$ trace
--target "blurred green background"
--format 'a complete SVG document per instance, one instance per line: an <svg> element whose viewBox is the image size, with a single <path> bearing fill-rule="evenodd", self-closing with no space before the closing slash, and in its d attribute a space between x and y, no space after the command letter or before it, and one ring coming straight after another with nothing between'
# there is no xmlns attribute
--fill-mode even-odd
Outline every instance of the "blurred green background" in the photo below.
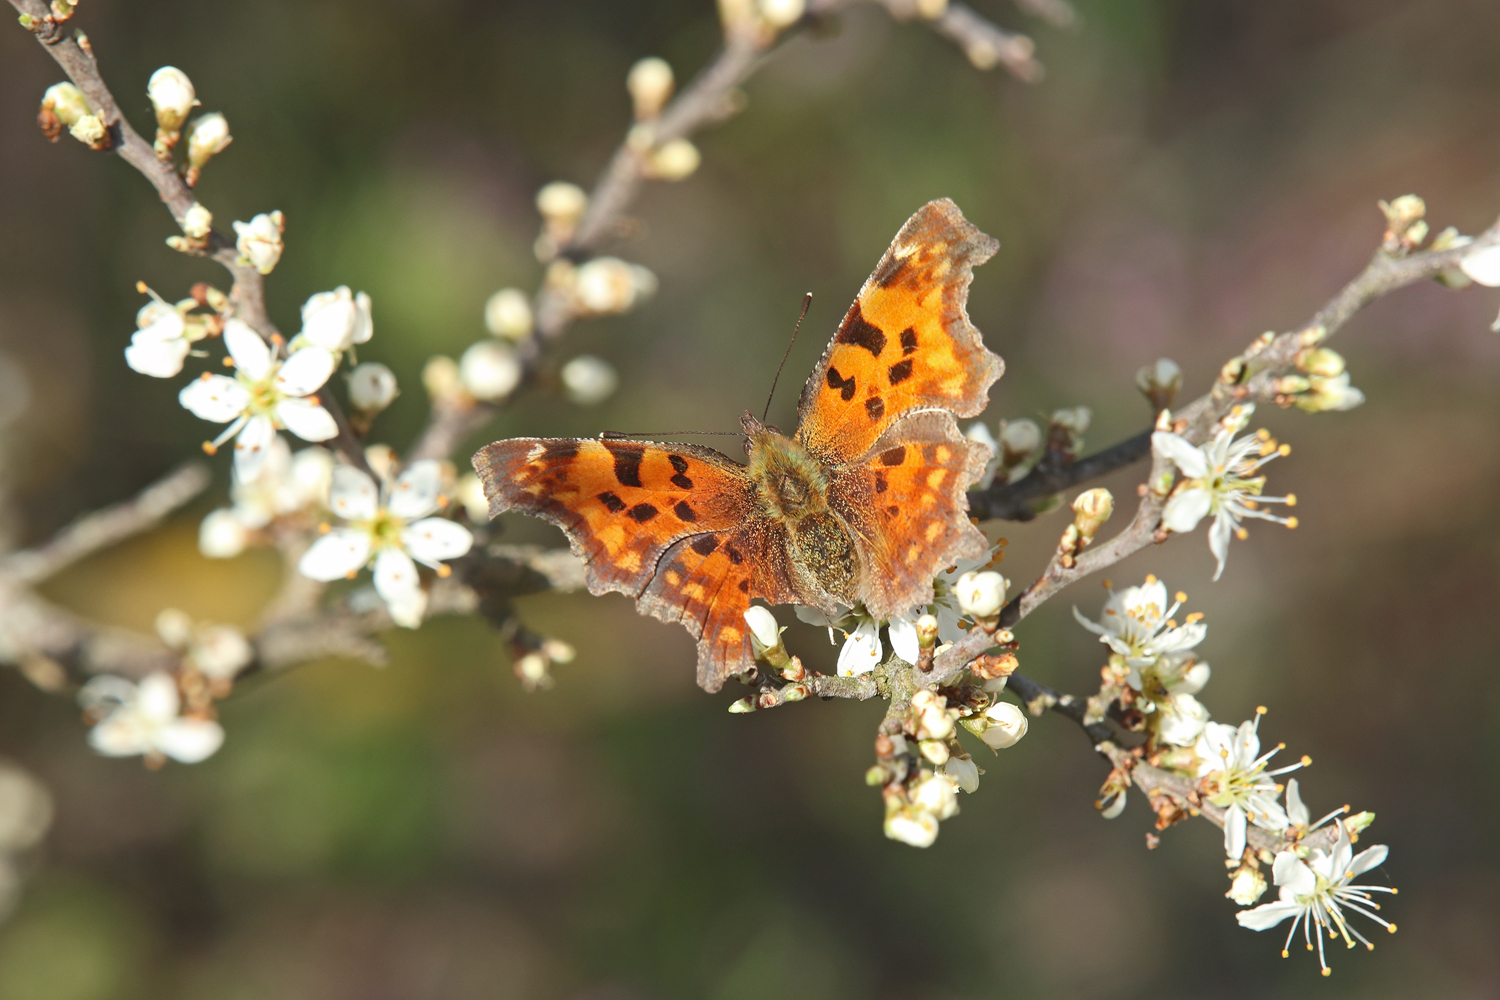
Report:
<svg viewBox="0 0 1500 1000"><path fill-rule="evenodd" d="M695 687L687 633L637 616L622 597L540 596L522 602L527 624L579 646L550 693L522 694L499 641L479 620L441 620L389 638L389 667L329 661L244 685L224 708L227 745L207 764L157 771L91 754L76 707L0 673L0 750L47 781L59 809L19 907L0 930L0 1000L556 998L1427 997L1500 996L1500 863L1494 853L1500 736L1497 494L1500 343L1487 329L1500 295L1431 285L1377 303L1337 338L1369 403L1347 415L1263 414L1295 451L1270 469L1272 492L1299 494L1300 530L1254 529L1217 584L1202 533L1136 557L1111 574L1122 585L1154 571L1208 614L1209 709L1228 722L1268 704L1262 735L1316 759L1302 790L1315 814L1347 801L1380 814L1366 841L1390 844L1396 934L1371 954L1338 952L1328 981L1309 957L1235 925L1216 830L1188 822L1147 853L1140 798L1112 823L1090 805L1105 769L1072 725L1049 717L999 758L930 851L884 840L878 797L862 786L878 705L810 704L736 718ZM538 388L476 438L684 427L725 430L763 398L805 290L817 296L771 418L789 427L799 379L899 224L927 198L949 195L1003 248L976 276L970 313L1008 365L986 420L1093 406L1092 447L1135 433L1150 416L1131 383L1136 367L1164 354L1182 363L1191 395L1261 330L1295 328L1362 265L1381 235L1376 199L1421 193L1435 228L1482 229L1500 208L1500 8L1490 0L1084 0L1079 31L1052 31L998 0L975 0L995 20L1034 33L1049 77L1035 87L978 71L930 31L864 8L785 48L749 86L747 112L701 138L704 167L684 183L651 186L637 206L640 235L616 251L656 270L661 292L635 314L575 326L560 357L597 352L621 369L622 391L601 409L581 410ZM283 330L307 295L345 282L374 296L377 337L360 355L391 364L406 388L375 436L404 447L424 418L420 364L480 338L482 302L498 286L535 284L533 192L554 178L591 185L628 121L624 73L642 55L665 56L685 79L716 51L717 21L707 0L189 2L185 0L88 0L81 17L125 113L144 130L148 74L168 62L189 72L207 109L226 113L237 141L207 169L200 195L221 221L282 208L288 250L267 288ZM165 249L172 222L138 174L67 139L50 147L33 125L41 90L62 76L23 30L0 29L0 347L25 368L32 405L7 442L26 542L143 485L198 448L206 427L176 404L176 386L134 375L122 363L142 278L171 299L223 272ZM198 557L195 526L228 485L223 460L215 493L159 531L76 567L48 593L91 618L145 629L164 605L248 626L277 583L275 557L260 551L225 564ZM1094 614L1104 595L1094 580L1058 598L1021 631L1024 669L1074 692L1095 684L1103 650L1069 618L1070 603ZM1062 524L1006 525L1008 575L1024 581L1040 568ZM791 640L809 659L832 655L818 632L798 626ZM512 538L556 539L542 525L515 524Z"/></svg>

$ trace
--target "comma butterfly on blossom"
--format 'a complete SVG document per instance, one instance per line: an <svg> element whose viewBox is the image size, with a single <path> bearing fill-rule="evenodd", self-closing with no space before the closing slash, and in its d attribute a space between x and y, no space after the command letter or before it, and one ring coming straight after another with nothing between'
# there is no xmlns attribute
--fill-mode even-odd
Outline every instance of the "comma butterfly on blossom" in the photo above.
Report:
<svg viewBox="0 0 1500 1000"><path fill-rule="evenodd" d="M831 614L860 602L879 620L934 600L933 576L958 559L981 557L988 547L983 534L967 519L966 489L982 475L990 450L960 434L955 417L977 416L1005 365L985 347L965 308L973 267L992 257L999 244L967 221L953 202L944 198L924 205L903 226L846 315L800 395L798 429L790 439L747 413L740 419L747 439L748 465L701 446L605 439L512 438L485 446L473 459L494 516L513 509L561 526L586 566L587 587L595 595L617 590L634 598L640 612L683 624L698 641L698 683L711 692L756 664L743 614L753 600L808 605Z"/></svg>

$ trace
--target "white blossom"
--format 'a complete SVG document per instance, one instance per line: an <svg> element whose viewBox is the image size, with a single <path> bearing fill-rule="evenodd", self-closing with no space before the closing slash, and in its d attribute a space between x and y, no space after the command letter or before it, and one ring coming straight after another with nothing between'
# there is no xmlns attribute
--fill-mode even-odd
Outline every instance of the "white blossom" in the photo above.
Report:
<svg viewBox="0 0 1500 1000"><path fill-rule="evenodd" d="M284 248L282 237L284 229L284 216L279 210L255 215L249 223L234 221L232 225L237 235L236 247L242 262L254 266L260 274L270 274L278 262Z"/></svg>
<svg viewBox="0 0 1500 1000"><path fill-rule="evenodd" d="M988 618L998 614L1004 605L1007 582L997 571L970 571L961 575L954 585L954 591L960 608L963 612L976 618Z"/></svg>
<svg viewBox="0 0 1500 1000"><path fill-rule="evenodd" d="M130 345L124 352L128 366L139 373L158 378L173 377L180 373L192 343L191 332L179 309L157 299L153 299L140 309L137 315L137 330L132 336Z"/></svg>
<svg viewBox="0 0 1500 1000"><path fill-rule="evenodd" d="M1225 810L1224 827L1226 856L1237 861L1245 850L1247 821L1272 832L1285 832L1289 824L1286 813L1277 801L1281 789L1274 777L1302 766L1307 760L1275 770L1267 770L1267 762L1283 747L1279 745L1261 756L1258 727L1261 715L1258 711L1255 718L1236 727L1219 723L1208 722L1194 750L1200 759L1197 775L1205 789L1205 799Z"/></svg>
<svg viewBox="0 0 1500 1000"><path fill-rule="evenodd" d="M227 559L237 556L243 552L249 540L249 531L232 508L221 508L208 513L200 524L198 542L200 553L207 558Z"/></svg>
<svg viewBox="0 0 1500 1000"><path fill-rule="evenodd" d="M1459 265L1464 274L1477 283L1490 287L1500 286L1500 243L1494 243L1474 250L1461 259Z"/></svg>
<svg viewBox="0 0 1500 1000"><path fill-rule="evenodd" d="M993 750L1005 749L1015 745L1025 736L1029 728L1029 721L1024 711L1009 701L995 701L980 718L965 721L965 725Z"/></svg>
<svg viewBox="0 0 1500 1000"><path fill-rule="evenodd" d="M909 806L888 811L884 824L885 837L916 847L924 848L930 846L935 842L939 829L939 822L935 816L925 810Z"/></svg>
<svg viewBox="0 0 1500 1000"><path fill-rule="evenodd" d="M331 414L312 396L327 380L338 362L333 354L319 347L304 347L294 351L285 359L279 361L269 345L242 321L232 318L226 322L223 339L238 372L234 378L206 373L185 387L179 395L180 404L204 420L230 424L218 438L204 446L211 454L228 439L235 436L235 470L241 481L253 480L263 468L278 429L284 428L309 442L333 439L339 431Z"/></svg>
<svg viewBox="0 0 1500 1000"><path fill-rule="evenodd" d="M117 676L99 675L85 684L79 695L80 702L89 713L102 715L89 734L89 743L99 753L109 756L164 755L184 763L197 763L212 755L221 746L224 736L223 728L213 720L180 716L180 698L175 680L168 673L158 672L147 676L138 685Z"/></svg>
<svg viewBox="0 0 1500 1000"><path fill-rule="evenodd" d="M474 398L491 402L502 400L518 386L523 373L520 362L509 346L493 340L482 340L471 345L462 355L459 365L459 375L464 389Z"/></svg>
<svg viewBox="0 0 1500 1000"><path fill-rule="evenodd" d="M442 484L441 466L436 460L417 461L391 484L380 486L362 471L344 465L334 469L329 508L347 523L329 532L312 544L299 563L300 572L316 580L329 581L351 576L373 562L375 588L397 624L411 629L420 625L427 603L413 560L434 568L443 576L449 571L443 561L460 557L469 551L473 539L469 530L448 519L429 516L439 508Z"/></svg>
<svg viewBox="0 0 1500 1000"><path fill-rule="evenodd" d="M838 657L837 672L839 676L850 677L869 673L883 659L883 649L879 635L879 625L874 621L867 618L859 623L853 631L849 632Z"/></svg>
<svg viewBox="0 0 1500 1000"><path fill-rule="evenodd" d="M193 239L201 239L207 236L211 232L213 218L212 213L200 203L194 202L183 216L180 226L185 235Z"/></svg>
<svg viewBox="0 0 1500 1000"><path fill-rule="evenodd" d="M302 328L298 336L305 342L336 354L369 341L373 333L370 296L364 292L352 293L348 286L340 286L334 290L314 294L301 306Z"/></svg>
<svg viewBox="0 0 1500 1000"><path fill-rule="evenodd" d="M586 311L597 314L607 314L625 312L655 292L657 284L655 276L646 268L628 263L618 258L606 256L592 259L578 267L575 278L574 294L580 307Z"/></svg>
<svg viewBox="0 0 1500 1000"><path fill-rule="evenodd" d="M759 605L753 605L745 610L743 617L751 632L752 644L758 657L766 650L773 649L781 645L781 630L771 610Z"/></svg>
<svg viewBox="0 0 1500 1000"><path fill-rule="evenodd" d="M1391 887L1353 883L1354 878L1384 863L1389 852L1386 846L1377 844L1354 856L1349 830L1339 822L1339 838L1332 850L1314 849L1303 857L1295 850L1277 853L1273 865L1274 882L1280 889L1278 900L1235 914L1240 925L1261 932L1289 918L1294 919L1280 954L1288 958L1290 944L1299 924L1303 927L1306 948L1311 952L1315 935L1322 975L1330 975L1324 949L1324 931L1329 938L1342 938L1348 948L1354 948L1356 939L1372 951L1375 945L1350 923L1349 917L1357 913L1395 933L1396 925L1379 916L1371 892L1396 893Z"/></svg>
<svg viewBox="0 0 1500 1000"><path fill-rule="evenodd" d="M979 769L972 759L950 756L944 767L944 772L955 784L958 788L966 793L973 793L977 791L979 784Z"/></svg>
<svg viewBox="0 0 1500 1000"><path fill-rule="evenodd" d="M939 821L953 817L959 810L955 785L946 776L925 772L910 793L912 805L931 814Z"/></svg>
<svg viewBox="0 0 1500 1000"><path fill-rule="evenodd" d="M619 380L614 368L607 361L592 355L580 355L567 362L561 369L560 376L569 397L574 403L584 406L598 405L608 399L618 387Z"/></svg>
<svg viewBox="0 0 1500 1000"><path fill-rule="evenodd" d="M1239 521L1250 516L1295 527L1297 519L1278 516L1260 508L1265 503L1295 504L1295 497L1262 497L1266 477L1255 474L1269 460L1287 452L1261 436L1251 435L1235 440L1234 435L1244 428L1254 410L1253 404L1244 404L1225 418L1214 438L1199 448L1175 433L1158 431L1151 436L1154 453L1171 460L1186 478L1172 493L1162 513L1162 525L1174 532L1191 532L1206 515L1214 518L1209 533L1209 546L1217 561L1216 581L1223 572L1231 533L1244 534Z"/></svg>
<svg viewBox="0 0 1500 1000"><path fill-rule="evenodd" d="M251 663L254 657L254 650L242 632L234 626L195 621L180 609L168 608L159 613L156 620L157 632L167 646L184 654L184 659L207 677L218 679L229 679Z"/></svg>

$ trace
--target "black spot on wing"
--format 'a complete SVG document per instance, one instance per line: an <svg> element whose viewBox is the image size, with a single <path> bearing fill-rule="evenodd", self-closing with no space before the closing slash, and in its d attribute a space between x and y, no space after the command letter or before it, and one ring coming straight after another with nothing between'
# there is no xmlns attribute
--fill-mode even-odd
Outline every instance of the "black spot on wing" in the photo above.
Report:
<svg viewBox="0 0 1500 1000"><path fill-rule="evenodd" d="M887 288L896 283L906 272L910 264L911 259L909 255L901 257L890 257L885 260L874 276L875 283L882 288Z"/></svg>
<svg viewBox="0 0 1500 1000"><path fill-rule="evenodd" d="M897 385L904 381L911 376L913 368L913 360L907 359L890 366L888 373L889 383L893 386Z"/></svg>
<svg viewBox="0 0 1500 1000"><path fill-rule="evenodd" d="M885 513L889 516L893 517L899 514L899 506L892 505L885 508Z"/></svg>
<svg viewBox="0 0 1500 1000"><path fill-rule="evenodd" d="M856 389L856 380L852 377L845 379L835 368L831 367L827 370L826 379L829 388L840 392L842 399L847 402L854 397Z"/></svg>
<svg viewBox="0 0 1500 1000"><path fill-rule="evenodd" d="M906 450L905 446L900 446L883 452L880 456L881 463L887 466L898 466L904 463Z"/></svg>
<svg viewBox="0 0 1500 1000"><path fill-rule="evenodd" d="M872 420L878 420L884 415L885 409L883 401L880 397L873 397L866 400L865 405L868 414Z"/></svg>
<svg viewBox="0 0 1500 1000"><path fill-rule="evenodd" d="M915 352L917 345L917 336L913 327L908 327L900 333L900 341L903 351L903 356L907 356Z"/></svg>
<svg viewBox="0 0 1500 1000"><path fill-rule="evenodd" d="M726 551L732 564L739 565L744 561L743 555L731 545L726 547Z"/></svg>
<svg viewBox="0 0 1500 1000"><path fill-rule="evenodd" d="M671 477L670 482L682 489L686 490L690 490L694 488L694 483L690 478L678 471Z"/></svg>
<svg viewBox="0 0 1500 1000"><path fill-rule="evenodd" d="M707 534L695 539L690 545L694 552L705 557L713 553L718 547L718 537L712 534Z"/></svg>
<svg viewBox="0 0 1500 1000"><path fill-rule="evenodd" d="M640 523L645 523L658 516L659 510L654 506L648 503L640 503L629 509L629 516Z"/></svg>
<svg viewBox="0 0 1500 1000"><path fill-rule="evenodd" d="M863 319L860 306L857 301L852 307L837 335L837 342L866 348L873 356L879 357L886 345L886 337L883 331Z"/></svg>
<svg viewBox="0 0 1500 1000"><path fill-rule="evenodd" d="M607 445L613 454L615 478L622 485L639 488L643 485L640 476L640 468L643 453L642 449Z"/></svg>
<svg viewBox="0 0 1500 1000"><path fill-rule="evenodd" d="M738 584L738 588L743 592L748 592L750 584L748 578L742 578Z"/></svg>
<svg viewBox="0 0 1500 1000"><path fill-rule="evenodd" d="M683 456L675 454L669 454L669 461L676 473L686 473L689 467L689 463Z"/></svg>
<svg viewBox="0 0 1500 1000"><path fill-rule="evenodd" d="M674 508L674 512L678 518L687 523L692 523L697 520L697 516L692 507L685 502L678 502Z"/></svg>
<svg viewBox="0 0 1500 1000"><path fill-rule="evenodd" d="M877 493L884 493L888 488L888 482L884 474L877 473L875 479L875 488Z"/></svg>
<svg viewBox="0 0 1500 1000"><path fill-rule="evenodd" d="M616 494L607 491L602 493L598 494L598 498L606 507L612 513L619 513L626 509L626 504Z"/></svg>

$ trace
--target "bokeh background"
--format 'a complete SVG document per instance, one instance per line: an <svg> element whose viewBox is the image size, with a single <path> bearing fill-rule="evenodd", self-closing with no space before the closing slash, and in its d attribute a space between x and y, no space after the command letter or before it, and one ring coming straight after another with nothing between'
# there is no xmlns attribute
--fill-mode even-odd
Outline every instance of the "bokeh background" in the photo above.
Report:
<svg viewBox="0 0 1500 1000"><path fill-rule="evenodd" d="M550 693L522 694L501 643L479 620L441 620L389 637L390 666L325 662L244 684L223 710L229 741L208 763L159 771L90 754L76 707L0 673L0 751L46 780L58 809L19 906L0 929L0 1000L559 998L1467 997L1500 995L1497 529L1500 342L1487 330L1500 294L1409 289L1367 310L1336 341L1370 402L1347 415L1263 414L1295 451L1270 469L1272 491L1299 494L1300 530L1254 529L1217 584L1202 533L1137 556L1111 574L1122 585L1154 570L1209 615L1207 706L1230 722L1268 704L1263 734L1317 760L1302 786L1315 813L1347 801L1380 815L1366 841L1389 843L1397 933L1371 954L1338 952L1328 981L1309 957L1235 925L1216 830L1188 822L1147 852L1140 799L1108 823L1090 805L1105 769L1069 722L1047 717L999 758L930 851L884 840L878 797L861 785L879 706L828 703L737 717L693 686L691 642L683 630L636 617L623 597L537 596L522 603L527 622L580 648ZM772 415L788 427L799 383L853 293L903 219L927 198L951 195L1003 248L977 275L970 312L1008 366L986 420L1091 405L1093 447L1135 433L1150 416L1131 383L1136 367L1164 354L1184 365L1191 395L1261 330L1295 328L1364 263L1382 231L1376 199L1421 193L1435 225L1479 231L1500 211L1500 8L1488 0L1084 0L1077 31L1048 30L1000 0L976 0L986 15L1035 34L1049 76L1035 87L978 71L927 29L863 9L787 46L749 86L747 112L701 138L704 167L686 182L647 189L636 237L617 251L656 270L661 292L635 314L575 326L560 357L597 352L620 368L622 390L601 409L575 409L543 385L477 437L675 428L725 430L762 401L805 290L817 296ZM200 193L221 221L284 209L288 251L267 287L284 330L307 294L345 282L374 296L377 338L360 354L392 365L406 389L375 435L402 447L424 418L421 363L477 340L488 293L535 282L533 192L553 178L591 184L625 128L627 67L653 53L689 76L716 51L717 21L707 0L89 1L81 13L109 81L138 129L151 121L144 82L159 64L182 66L237 139L207 171ZM32 124L42 90L62 76L22 30L0 31L0 348L26 373L30 404L4 441L21 542L39 540L81 511L124 497L196 450L206 428L175 403L176 386L134 375L122 363L142 278L171 298L223 272L167 250L170 220L136 173L67 139L51 147ZM72 569L48 594L91 618L145 629L164 605L250 626L278 580L274 555L211 563L196 554L196 522L227 487L225 461L214 494L161 529ZM1024 669L1064 689L1089 689L1104 651L1069 618L1071 603L1095 613L1104 593L1089 580L1025 623ZM1009 576L1030 579L1062 526L1003 526ZM791 639L810 659L832 655L818 632L798 626ZM514 539L554 539L542 525L515 524ZM1109 481L1127 504L1134 478Z"/></svg>

